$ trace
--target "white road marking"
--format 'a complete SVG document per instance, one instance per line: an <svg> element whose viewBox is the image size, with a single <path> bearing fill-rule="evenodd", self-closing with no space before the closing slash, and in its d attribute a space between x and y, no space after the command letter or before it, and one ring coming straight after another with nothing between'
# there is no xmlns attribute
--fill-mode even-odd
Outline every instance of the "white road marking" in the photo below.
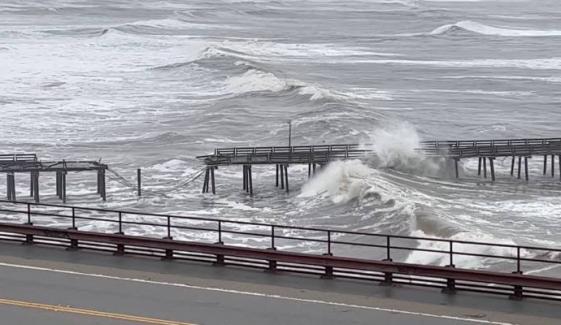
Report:
<svg viewBox="0 0 561 325"><path fill-rule="evenodd" d="M217 292L269 298L274 299L309 303L360 309L387 312L400 314L445 319L475 323L499 325L514 325L513 323L501 322L460 317L454 316L415 312L403 310L379 307L350 304L321 300L300 298L253 292L240 291L236 290L211 287L207 287L184 284L180 283L164 282L134 278L121 277L101 274L89 273L33 266L16 264L4 263L0 262L0 266L56 273L76 275L99 278L132 282L178 287Z"/></svg>

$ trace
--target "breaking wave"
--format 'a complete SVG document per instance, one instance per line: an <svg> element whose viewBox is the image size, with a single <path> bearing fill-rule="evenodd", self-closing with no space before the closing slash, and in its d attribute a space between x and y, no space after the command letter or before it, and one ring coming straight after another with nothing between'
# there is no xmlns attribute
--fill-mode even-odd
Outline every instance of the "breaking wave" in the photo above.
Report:
<svg viewBox="0 0 561 325"><path fill-rule="evenodd" d="M561 30L541 30L519 29L513 29L486 25L478 22L466 20L457 22L458 23L443 25L433 30L430 34L433 35L439 35L460 33L465 32L474 33L482 35L513 37L538 37L557 36L561 36Z"/></svg>

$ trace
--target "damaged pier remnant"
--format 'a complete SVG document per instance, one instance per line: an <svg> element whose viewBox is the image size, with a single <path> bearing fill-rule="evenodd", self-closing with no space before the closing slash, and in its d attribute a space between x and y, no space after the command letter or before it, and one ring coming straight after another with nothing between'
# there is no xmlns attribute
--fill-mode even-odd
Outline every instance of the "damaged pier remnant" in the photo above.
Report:
<svg viewBox="0 0 561 325"><path fill-rule="evenodd" d="M97 173L97 192L104 201L106 200L106 178L105 176L108 166L99 162L93 161L40 161L35 154L0 154L0 173L5 173L7 176L7 198L11 201L16 201L16 188L15 175L19 173L30 173L30 195L36 203L40 201L40 175L43 173L55 173L56 177L56 195L65 203L67 199L67 174L70 172L82 172L93 171Z"/></svg>

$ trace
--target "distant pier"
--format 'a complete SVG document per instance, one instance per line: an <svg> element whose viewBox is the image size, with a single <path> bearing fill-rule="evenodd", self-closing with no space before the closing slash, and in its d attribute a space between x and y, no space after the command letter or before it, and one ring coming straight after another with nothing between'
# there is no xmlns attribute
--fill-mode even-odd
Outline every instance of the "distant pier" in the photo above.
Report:
<svg viewBox="0 0 561 325"><path fill-rule="evenodd" d="M510 175L514 176L516 170L518 179L521 179L522 167L522 161L524 161L524 174L527 181L529 180L528 164L528 160L536 156L543 157L543 174L546 175L549 162L551 166L551 178L555 177L555 158L557 158L561 178L561 138L535 138L533 139L516 139L482 140L442 141L425 141L419 150L429 157L445 157L454 161L456 178L459 178L458 162L462 159L478 158L478 176L483 172L483 178L488 178L488 173L487 160L489 163L489 174L494 182L496 179L494 160L498 157L512 157L511 162Z"/></svg>
<svg viewBox="0 0 561 325"><path fill-rule="evenodd" d="M215 170L220 166L242 165L242 189L253 195L252 165L275 165L276 175L275 185L289 192L288 165L300 164L308 165L308 174L309 178L317 169L332 161L338 160L361 159L374 151L357 144L335 144L333 145L283 146L275 147L243 147L215 149L213 154L196 157L206 165L202 193L216 193ZM561 138L536 138L532 139L465 140L443 141L423 141L417 151L429 158L442 158L452 160L454 164L456 178L460 178L459 163L461 159L478 159L478 175L486 178L490 177L492 181L496 181L495 159L499 157L511 157L510 176L516 175L520 179L524 170L525 179L529 180L528 160L534 157L543 157L543 175L547 174L549 165L551 176L555 176L556 163L558 164L561 180Z"/></svg>
<svg viewBox="0 0 561 325"><path fill-rule="evenodd" d="M70 172L87 172L92 171L97 173L97 192L104 201L106 200L106 179L105 174L108 166L99 162L93 161L40 161L36 154L0 154L0 173L5 173L7 176L7 199L11 201L16 201L16 188L15 175L18 173L30 173L30 195L37 204L40 200L39 184L40 186L40 174L45 173L55 173L56 179L56 192L58 197L64 202L66 202L67 196L67 174Z"/></svg>

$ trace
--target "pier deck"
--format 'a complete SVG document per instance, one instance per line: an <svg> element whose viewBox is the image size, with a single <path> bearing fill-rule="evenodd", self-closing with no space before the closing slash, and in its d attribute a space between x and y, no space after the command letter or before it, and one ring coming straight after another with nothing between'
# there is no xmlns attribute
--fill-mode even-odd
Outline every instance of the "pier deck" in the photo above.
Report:
<svg viewBox="0 0 561 325"><path fill-rule="evenodd" d="M506 139L484 140L439 141L424 141L418 150L422 152L428 157L443 157L454 160L456 177L459 178L459 172L458 163L461 159L478 158L478 175L481 175L482 169L484 178L487 178L487 161L489 162L490 172L492 180L495 181L495 176L494 161L497 157L512 157L510 175L514 176L517 158L518 160L518 168L517 177L521 179L522 163L522 159L524 159L524 165L525 179L529 181L528 160L534 156L543 156L543 174L547 174L548 162L548 156L551 163L551 177L555 177L555 156L558 156L559 169L561 172L561 138L534 138L532 139Z"/></svg>
<svg viewBox="0 0 561 325"><path fill-rule="evenodd" d="M364 149L358 144L337 144L333 145L288 146L217 148L212 155L197 156L197 158L203 161L207 168L205 175L202 192L205 193L209 192L209 187L212 186L212 192L215 193L215 181L214 170L219 166L242 165L243 183L243 189L252 195L253 193L252 170L252 165L275 165L276 171L276 186L289 192L288 166L292 164L308 164L308 177L315 173L317 166L321 167L332 161L337 160L357 159L364 158L370 150Z"/></svg>
<svg viewBox="0 0 561 325"><path fill-rule="evenodd" d="M325 145L289 146L217 148L213 154L196 157L207 166L203 186L203 193L207 193L212 187L212 193L216 193L214 171L220 166L242 165L243 189L253 195L252 172L252 165L275 165L276 171L276 186L289 191L288 180L288 166L292 164L307 164L309 178L315 171L317 166L321 167L334 160L363 159L374 150L358 144L329 144ZM555 177L555 156L558 156L558 167L561 172L561 138L530 138L526 139L459 140L447 141L423 141L416 150L428 158L437 159L446 159L454 162L456 178L460 176L459 162L463 159L479 158L478 175L487 178L489 173L492 181L496 180L494 160L499 157L512 157L510 175L515 176L516 165L518 168L517 176L520 180L524 169L526 180L529 180L528 160L536 156L544 157L543 173L546 174L549 165L552 177Z"/></svg>

